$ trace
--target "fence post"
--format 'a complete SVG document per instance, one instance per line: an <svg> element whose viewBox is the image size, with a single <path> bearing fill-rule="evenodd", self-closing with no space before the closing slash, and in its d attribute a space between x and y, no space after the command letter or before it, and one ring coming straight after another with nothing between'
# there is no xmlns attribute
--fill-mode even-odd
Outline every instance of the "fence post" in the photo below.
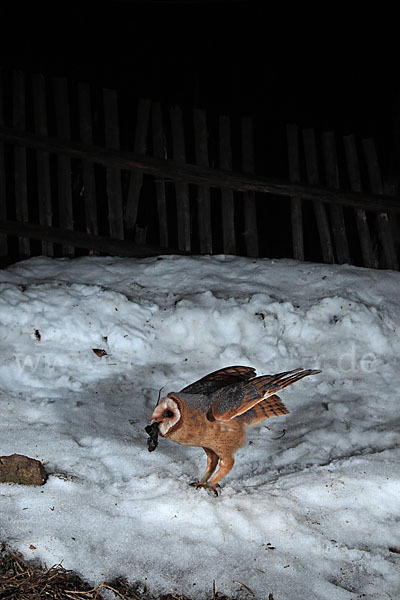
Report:
<svg viewBox="0 0 400 600"><path fill-rule="evenodd" d="M221 188L222 214L223 244L223 249L225 254L236 254L236 245L234 215L234 196L232 190L225 188ZM220 168L225 170L232 171L231 124L229 116L219 116L219 154Z"/></svg>
<svg viewBox="0 0 400 600"><path fill-rule="evenodd" d="M69 156L59 154L57 158L58 190L59 220L59 226L64 229L73 230L72 182L71 179L71 160ZM57 135L64 140L70 140L70 121L68 91L68 81L64 78L53 78L53 84L55 105L57 128ZM75 250L73 246L69 246L63 245L63 256L73 257L75 254Z"/></svg>
<svg viewBox="0 0 400 600"><path fill-rule="evenodd" d="M354 209L362 256L364 266L370 268L378 268L378 262L373 247L366 212L364 208ZM355 138L353 134L342 137L345 150L348 174L351 191L360 193L362 190L360 168L356 146Z"/></svg>
<svg viewBox="0 0 400 600"><path fill-rule="evenodd" d="M399 267L395 247L393 241L388 212L382 212L377 214L377 224L379 237L381 242L385 259L387 269L399 270ZM383 186L378 158L374 141L371 137L362 141L372 193L378 195L383 195Z"/></svg>
<svg viewBox="0 0 400 600"><path fill-rule="evenodd" d="M291 217L292 235L293 257L300 261L304 261L304 247L303 230L302 207L301 197L291 196ZM300 183L301 179L300 172L300 159L299 150L298 127L294 124L287 124L286 128L287 132L288 154L289 179L291 183Z"/></svg>
<svg viewBox="0 0 400 600"><path fill-rule="evenodd" d="M350 254L346 232L343 210L341 206L330 205L329 209L330 213L333 235L335 243L337 260L339 264L347 263L350 264ZM323 132L322 137L322 142L326 176L326 182L328 187L332 189L340 189L335 137L333 132Z"/></svg>
<svg viewBox="0 0 400 600"><path fill-rule="evenodd" d="M98 219L96 195L95 176L94 164L88 161L82 160L83 195L85 204L85 209L86 231L91 234L98 235L99 231L98 226ZM91 100L90 87L88 83L79 82L78 87L79 132L82 142L90 145L93 144L93 134L92 121ZM98 254L93 249L92 254Z"/></svg>
<svg viewBox="0 0 400 600"><path fill-rule="evenodd" d="M190 251L191 247L190 218L189 189L187 182L176 181L175 185L176 193L178 236L178 246L180 250ZM184 133L182 109L176 106L171 108L170 112L172 133L173 157L177 162L186 163L186 155Z"/></svg>
<svg viewBox="0 0 400 600"><path fill-rule="evenodd" d="M38 150L36 153L38 191L39 224L51 227L53 223L50 172L50 160L48 152ZM48 136L47 113L47 107L44 75L39 74L32 75L32 85L34 114L35 132L39 135ZM41 244L42 248L42 253L46 256L54 257L54 247L53 243L42 240Z"/></svg>
<svg viewBox="0 0 400 600"><path fill-rule="evenodd" d="M257 224L256 201L255 192L251 191L243 192L245 227L245 233L244 231L246 245L247 255L251 257L257 257L259 253ZM244 173L254 173L254 146L253 121L251 117L242 117L242 165Z"/></svg>
<svg viewBox="0 0 400 600"><path fill-rule="evenodd" d="M197 190L198 219L200 254L212 254L211 213L210 204L210 188L205 185L198 185ZM208 150L208 134L206 116L205 110L194 108L194 131L195 139L196 161L198 165L209 167Z"/></svg>
<svg viewBox="0 0 400 600"><path fill-rule="evenodd" d="M323 259L325 263L334 263L334 256L329 227L325 206L322 202L315 200L313 204L320 240ZM305 129L303 132L303 139L305 154L308 184L319 187L320 183L316 146L315 133L313 129Z"/></svg>
<svg viewBox="0 0 400 600"><path fill-rule="evenodd" d="M398 94L396 105L396 115L394 122L392 137L392 144L389 165L384 178L384 189L385 195L396 197L400 196L399 195L400 159L400 104L399 106L400 97ZM392 230L393 240L396 250L399 251L400 247L400 216L392 212L390 215Z"/></svg>
<svg viewBox="0 0 400 600"><path fill-rule="evenodd" d="M155 186L157 201L157 205L159 228L159 244L163 247L168 247L168 222L165 184L164 177L155 178ZM153 151L155 157L167 159L165 146L164 133L162 118L161 106L159 102L152 103L152 129Z"/></svg>
<svg viewBox="0 0 400 600"><path fill-rule="evenodd" d="M108 219L110 236L120 240L124 239L122 196L121 169L113 167L114 168L107 167L106 172L108 207ZM117 97L115 90L104 89L103 94L105 125L105 139L106 147L117 150L120 150L119 124Z"/></svg>
<svg viewBox="0 0 400 600"><path fill-rule="evenodd" d="M143 173L140 171L130 173L129 185L125 215L125 223L128 230L134 231L136 225L140 193L143 181ZM133 149L135 154L144 155L147 149L147 139L151 101L146 99L138 99L135 136Z"/></svg>
<svg viewBox="0 0 400 600"><path fill-rule="evenodd" d="M27 183L27 177L26 148L21 146L14 146L14 167L15 183L16 217L19 222L29 222ZM18 130L23 131L26 125L25 102L25 80L24 73L20 71L14 71L13 76L13 126ZM19 237L19 252L22 259L30 256L30 242L28 238L23 237Z"/></svg>
<svg viewBox="0 0 400 600"><path fill-rule="evenodd" d="M6 193L5 170L4 143L1 139L0 142L0 220L7 220ZM3 99L3 73L0 67L0 126L4 126ZM0 233L0 259L8 256L8 246L7 235Z"/></svg>

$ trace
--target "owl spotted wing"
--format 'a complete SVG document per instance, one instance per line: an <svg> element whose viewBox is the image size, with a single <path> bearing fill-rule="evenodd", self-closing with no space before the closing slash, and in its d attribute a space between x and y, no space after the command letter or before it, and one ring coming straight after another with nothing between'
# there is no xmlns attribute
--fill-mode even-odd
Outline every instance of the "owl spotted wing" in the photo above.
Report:
<svg viewBox="0 0 400 600"><path fill-rule="evenodd" d="M245 381L237 385L226 387L215 393L215 400L211 408L212 416L216 419L222 421L228 421L245 413L263 401L272 396L282 389L303 378L321 372L318 370L312 370L294 369L296 370L281 373L274 375L266 375L257 377L249 381ZM284 405L280 414L284 414ZM278 414L272 415L269 416L278 416Z"/></svg>
<svg viewBox="0 0 400 600"><path fill-rule="evenodd" d="M182 389L181 392L193 394L200 394L209 395L222 388L243 382L255 376L256 372L254 368L245 366L231 366L213 372Z"/></svg>
<svg viewBox="0 0 400 600"><path fill-rule="evenodd" d="M278 417L289 413L289 411L277 395L273 395L263 400L257 404L251 409L235 418L247 426L256 426L261 424L266 419L273 417Z"/></svg>

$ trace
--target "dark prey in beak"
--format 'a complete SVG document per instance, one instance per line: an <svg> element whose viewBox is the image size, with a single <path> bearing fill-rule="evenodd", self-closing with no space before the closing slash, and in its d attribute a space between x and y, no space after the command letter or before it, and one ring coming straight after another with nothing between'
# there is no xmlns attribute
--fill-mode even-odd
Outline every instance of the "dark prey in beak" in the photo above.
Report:
<svg viewBox="0 0 400 600"><path fill-rule="evenodd" d="M150 436L149 437L147 441L147 444L149 452L150 452L154 451L157 447L158 443L159 423L155 421L151 425L147 425L145 428L146 433Z"/></svg>

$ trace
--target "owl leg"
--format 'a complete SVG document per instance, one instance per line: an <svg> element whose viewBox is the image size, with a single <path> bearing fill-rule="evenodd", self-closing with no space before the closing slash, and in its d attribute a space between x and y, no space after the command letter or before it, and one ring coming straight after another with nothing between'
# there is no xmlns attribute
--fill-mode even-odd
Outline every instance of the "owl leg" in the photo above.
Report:
<svg viewBox="0 0 400 600"><path fill-rule="evenodd" d="M217 488L219 487L219 481L225 477L230 471L233 467L234 463L233 455L228 455L220 457L220 463L219 468L217 472L209 481L205 480L206 481L201 480L195 487L201 487L209 489L213 491L214 495L218 496Z"/></svg>
<svg viewBox="0 0 400 600"><path fill-rule="evenodd" d="M207 448L203 448L207 456L207 465L206 470L202 477L199 483L203 483L207 482L210 477L215 470L217 466L219 458L218 457L213 451Z"/></svg>
<svg viewBox="0 0 400 600"><path fill-rule="evenodd" d="M227 455L220 458L220 463L219 468L217 472L207 483L212 487L219 487L218 482L226 476L230 472L234 465L234 459L233 455Z"/></svg>
<svg viewBox="0 0 400 600"><path fill-rule="evenodd" d="M204 487L204 485L208 480L212 474L215 470L217 466L219 458L213 451L207 448L203 447L203 449L207 456L207 465L206 470L203 475L199 482L195 482L190 485L197 487Z"/></svg>

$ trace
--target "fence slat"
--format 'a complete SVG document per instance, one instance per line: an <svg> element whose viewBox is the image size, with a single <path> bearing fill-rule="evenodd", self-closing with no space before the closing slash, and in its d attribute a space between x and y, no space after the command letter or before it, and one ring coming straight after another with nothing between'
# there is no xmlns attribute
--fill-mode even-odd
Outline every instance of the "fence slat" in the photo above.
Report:
<svg viewBox="0 0 400 600"><path fill-rule="evenodd" d="M391 230L391 226L389 220L389 214L386 212L377 213L377 225L379 237L381 242L385 259L387 269L399 270L399 266ZM372 194L383 195L383 186L379 162L374 141L372 138L362 140L363 147L371 188Z"/></svg>
<svg viewBox="0 0 400 600"><path fill-rule="evenodd" d="M325 207L322 202L314 199L313 204L320 240L323 259L325 263L334 263L334 256L328 220ZM303 141L305 154L307 175L308 183L313 186L319 186L320 182L316 146L315 133L313 129L303 129Z"/></svg>
<svg viewBox="0 0 400 600"><path fill-rule="evenodd" d="M378 262L373 247L365 209L361 208L355 209L355 216L364 266L370 268L378 268ZM352 134L343 137L350 188L354 192L360 193L362 188L360 168L356 146L355 136Z"/></svg>
<svg viewBox="0 0 400 600"><path fill-rule="evenodd" d="M336 250L337 261L339 264L350 263L350 254L347 237L343 208L339 206L332 205L329 207L333 234ZM339 176L337 157L335 136L333 132L322 132L322 143L325 166L326 180L327 186L332 189L340 189Z"/></svg>
<svg viewBox="0 0 400 600"><path fill-rule="evenodd" d="M385 171L384 182L384 191L385 195L399 198L400 168L400 106L397 100L397 107L392 129L392 142L390 152L389 164ZM390 213L390 219L393 241L398 255L400 251L400 220L397 214Z"/></svg>
<svg viewBox="0 0 400 600"><path fill-rule="evenodd" d="M210 205L210 190L209 186L198 186L197 190L199 239L201 254L212 254L211 210ZM206 116L206 112L201 109L195 108L193 113L194 121L195 149L197 165L209 167L208 150L208 133Z"/></svg>
<svg viewBox="0 0 400 600"><path fill-rule="evenodd" d="M155 185L157 204L159 231L159 241L161 247L168 247L168 226L167 207L165 185L164 177L157 177L155 180ZM161 106L159 102L154 102L152 105L152 130L153 152L155 157L162 158L167 158L166 153L166 146L164 138L164 133L162 117Z"/></svg>
<svg viewBox="0 0 400 600"><path fill-rule="evenodd" d="M259 253L257 224L256 203L255 192L245 192L243 195L244 208L245 228L244 234L245 238L247 255L251 257L257 257ZM254 173L254 146L253 121L251 117L243 117L241 122L242 142L242 165L244 173Z"/></svg>
<svg viewBox="0 0 400 600"><path fill-rule="evenodd" d="M141 155L146 154L147 146L147 139L149 124L149 120L151 101L147 99L138 99L135 136L134 143L134 153ZM140 193L143 182L143 172L131 172L130 177L125 216L125 223L128 230L133 231L136 225Z"/></svg>
<svg viewBox="0 0 400 600"><path fill-rule="evenodd" d="M117 239L124 239L123 209L122 204L122 193L121 172L119 168L112 168L108 167L106 171L108 206L108 219L110 236ZM105 125L105 141L107 148L119 150L120 146L117 94L114 90L104 89L103 94Z"/></svg>
<svg viewBox="0 0 400 600"><path fill-rule="evenodd" d="M86 231L91 234L97 235L99 233L95 181L95 173L93 163L86 161L82 161L83 194L85 205ZM93 144L92 112L91 109L91 96L89 83L81 82L78 85L78 101L80 138L84 144Z"/></svg>
<svg viewBox="0 0 400 600"><path fill-rule="evenodd" d="M61 155L57 155L58 192L59 220L59 226L64 229L73 230L73 216L71 160L69 156ZM70 140L70 121L68 91L68 82L66 78L60 78L58 77L53 79L53 85L57 130L57 134L61 139ZM72 257L76 254L73 246L63 244L62 248L63 256Z"/></svg>
<svg viewBox="0 0 400 600"><path fill-rule="evenodd" d="M15 197L16 205L16 216L18 221L25 222L29 221L27 182L27 168L26 149L15 145L14 152ZM25 77L23 72L16 70L13 74L13 123L14 127L20 130L24 130L26 125L25 98ZM19 237L19 253L21 258L25 258L30 256L30 242L28 238Z"/></svg>
<svg viewBox="0 0 400 600"><path fill-rule="evenodd" d="M397 97L396 111L393 122L391 137L392 137L391 142L389 165L385 175L384 188L385 194L398 197L400 181L399 179L400 169L400 112L399 97ZM400 234L398 223L397 226L397 232Z"/></svg>
<svg viewBox="0 0 400 600"><path fill-rule="evenodd" d="M189 189L187 182L179 181L175 182L177 210L178 240L178 246L180 250L190 251L191 247L190 218ZM180 107L175 106L171 108L170 112L172 135L173 157L176 162L183 164L186 162L186 156L183 121L183 115Z"/></svg>
<svg viewBox="0 0 400 600"><path fill-rule="evenodd" d="M47 226L51 226L53 222L50 173L50 161L48 152L41 151L37 151L36 155L38 188L39 224ZM44 75L39 74L32 75L32 85L34 118L35 130L38 135L48 135L47 116L47 107ZM50 242L42 240L42 253L46 256L54 257L54 245Z"/></svg>
<svg viewBox="0 0 400 600"><path fill-rule="evenodd" d="M222 213L223 249L225 254L236 254L236 242L234 216L234 198L233 191L226 188L221 188ZM229 116L219 116L219 154L220 168L228 171L232 171L232 157L231 134L231 122Z"/></svg>
<svg viewBox="0 0 400 600"><path fill-rule="evenodd" d="M292 236L293 258L304 262L304 247L303 230L302 207L301 197L291 196L291 216ZM299 183L301 179L300 170L299 138L297 125L293 124L287 124L287 131L288 155L289 179L291 183Z"/></svg>
<svg viewBox="0 0 400 600"><path fill-rule="evenodd" d="M0 139L0 220L7 220L6 192L5 169L4 142ZM3 92L4 94L3 83L3 73L0 67L0 126L4 126ZM0 236L0 257L7 257L8 253L8 246L7 235L2 233Z"/></svg>

